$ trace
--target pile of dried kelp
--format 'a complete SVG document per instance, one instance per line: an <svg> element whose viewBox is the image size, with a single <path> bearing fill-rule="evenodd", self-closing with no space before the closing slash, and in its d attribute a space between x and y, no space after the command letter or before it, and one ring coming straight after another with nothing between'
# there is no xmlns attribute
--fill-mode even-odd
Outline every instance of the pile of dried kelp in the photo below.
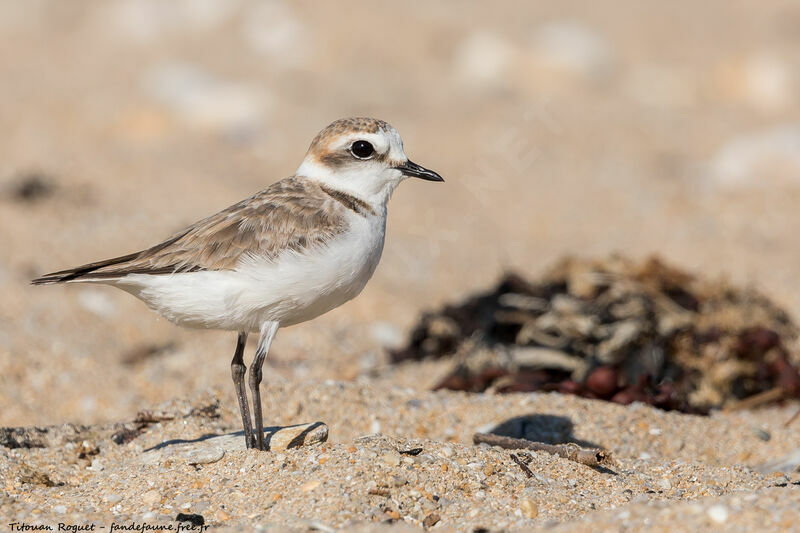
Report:
<svg viewBox="0 0 800 533"><path fill-rule="evenodd" d="M473 296L462 303L424 314L414 329L407 347L392 353L394 362L431 357L454 356L455 370L437 387L469 391L558 391L623 403L641 401L666 409L703 413L714 407L733 406L748 397L770 401L800 396L800 375L796 366L798 330L786 313L753 290L736 288L722 281L712 282L698 279L653 258L640 264L620 257L599 261L566 259L534 284L512 274L505 275L493 291Z"/></svg>

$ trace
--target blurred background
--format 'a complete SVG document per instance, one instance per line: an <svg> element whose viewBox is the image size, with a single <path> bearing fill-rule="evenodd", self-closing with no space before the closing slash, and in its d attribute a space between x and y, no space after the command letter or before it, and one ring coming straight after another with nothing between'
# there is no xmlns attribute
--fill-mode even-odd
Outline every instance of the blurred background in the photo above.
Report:
<svg viewBox="0 0 800 533"><path fill-rule="evenodd" d="M207 0L120 0L85 2L3 0L0 7L0 426L130 419L139 408L206 388L221 389L234 407L228 370L236 335L178 329L123 292L102 286L30 287L28 279L46 272L136 251L293 173L313 136L332 120L349 115L376 116L399 128L410 158L443 174L447 183L405 182L390 202L387 244L376 275L359 298L313 322L280 331L268 360L265 380L373 379L424 389L441 377L424 370L387 369L385 347L399 345L419 312L484 288L509 268L531 276L566 254L594 257L617 251L637 258L654 254L696 273L758 287L795 315L800 315L800 40L800 4L791 1L615 2L347 2Z"/></svg>

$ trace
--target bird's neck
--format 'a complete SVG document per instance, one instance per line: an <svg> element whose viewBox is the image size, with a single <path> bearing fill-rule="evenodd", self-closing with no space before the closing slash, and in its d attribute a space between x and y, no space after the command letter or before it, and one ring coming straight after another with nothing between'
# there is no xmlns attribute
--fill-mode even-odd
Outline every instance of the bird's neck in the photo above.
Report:
<svg viewBox="0 0 800 533"><path fill-rule="evenodd" d="M394 190L402 179L401 177L378 178L374 175L369 175L365 173L352 172L344 173L333 173L323 167L309 162L305 162L297 169L296 176L314 181L334 190L351 195L365 202L378 212L384 212Z"/></svg>

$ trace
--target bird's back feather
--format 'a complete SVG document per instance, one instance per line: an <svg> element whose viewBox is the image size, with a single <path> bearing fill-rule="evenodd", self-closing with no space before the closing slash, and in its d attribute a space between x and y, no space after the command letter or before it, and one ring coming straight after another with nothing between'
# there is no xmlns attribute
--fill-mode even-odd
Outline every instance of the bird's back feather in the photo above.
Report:
<svg viewBox="0 0 800 533"><path fill-rule="evenodd" d="M154 275L186 272L232 270L245 255L274 259L286 251L302 252L309 248L322 245L346 230L348 225L344 210L349 209L364 216L374 213L369 205L357 198L339 191L334 191L312 180L294 176L280 181L253 196L196 223L156 246L134 253L48 274L33 280L32 284L39 285L66 282L109 281L133 274L147 274Z"/></svg>

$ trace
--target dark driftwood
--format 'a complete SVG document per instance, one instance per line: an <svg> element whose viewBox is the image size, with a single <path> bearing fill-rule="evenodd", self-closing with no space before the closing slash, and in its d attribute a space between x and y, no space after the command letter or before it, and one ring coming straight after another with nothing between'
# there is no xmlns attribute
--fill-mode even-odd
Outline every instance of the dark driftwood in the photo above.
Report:
<svg viewBox="0 0 800 533"><path fill-rule="evenodd" d="M605 450L581 448L577 444L571 443L554 445L531 441L526 439L520 439L491 434L477 433L472 437L475 444L483 443L508 449L524 449L545 452L592 467L605 467L612 464L612 453Z"/></svg>
<svg viewBox="0 0 800 533"><path fill-rule="evenodd" d="M800 409L798 409L796 413L785 422L784 427L788 427L792 422L800 417Z"/></svg>
<svg viewBox="0 0 800 533"><path fill-rule="evenodd" d="M520 468L526 475L528 477L534 477L533 473L525 463L516 455L512 453L510 457Z"/></svg>
<svg viewBox="0 0 800 533"><path fill-rule="evenodd" d="M779 401L786 396L785 390L782 387L778 386L750 396L727 405L723 410L726 411L750 410Z"/></svg>

